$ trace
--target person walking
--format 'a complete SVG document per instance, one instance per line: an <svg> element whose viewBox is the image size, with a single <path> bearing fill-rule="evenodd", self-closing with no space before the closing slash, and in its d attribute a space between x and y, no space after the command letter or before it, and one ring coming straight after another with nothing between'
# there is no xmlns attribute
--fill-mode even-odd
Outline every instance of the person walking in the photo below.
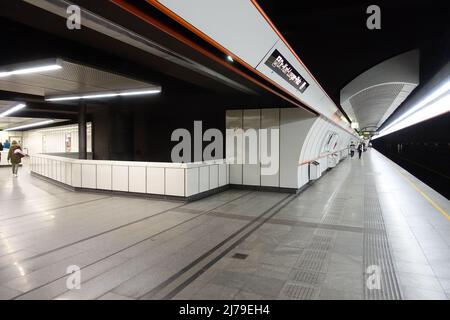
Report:
<svg viewBox="0 0 450 320"><path fill-rule="evenodd" d="M353 158L355 151L356 148L354 142L353 144L353 140L350 145L350 154L352 158Z"/></svg>
<svg viewBox="0 0 450 320"><path fill-rule="evenodd" d="M15 139L11 144L8 154L8 156L7 160L11 162L13 176L16 177L18 176L18 169L20 165L21 161L22 158L27 155L22 151L22 149Z"/></svg>
<svg viewBox="0 0 450 320"><path fill-rule="evenodd" d="M359 159L361 159L361 157L363 150L363 145L361 142L358 146L357 151L358 151Z"/></svg>

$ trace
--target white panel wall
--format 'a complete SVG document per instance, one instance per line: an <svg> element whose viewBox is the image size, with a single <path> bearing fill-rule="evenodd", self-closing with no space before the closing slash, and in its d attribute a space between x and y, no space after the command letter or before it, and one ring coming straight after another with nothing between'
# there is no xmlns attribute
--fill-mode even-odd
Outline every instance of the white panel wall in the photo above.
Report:
<svg viewBox="0 0 450 320"><path fill-rule="evenodd" d="M146 167L142 166L143 167L129 167L129 192L144 193L146 193Z"/></svg>
<svg viewBox="0 0 450 320"><path fill-rule="evenodd" d="M165 193L166 195L179 196L184 196L185 192L184 187L185 189L185 178L184 169L172 168L166 168L165 180L166 188Z"/></svg>
<svg viewBox="0 0 450 320"><path fill-rule="evenodd" d="M98 189L107 190L112 190L112 166L110 165L99 165L101 164L97 165L97 187Z"/></svg>
<svg viewBox="0 0 450 320"><path fill-rule="evenodd" d="M112 189L116 191L121 191L128 192L129 190L129 166L113 165L112 172Z"/></svg>
<svg viewBox="0 0 450 320"><path fill-rule="evenodd" d="M210 181L209 185L209 189L214 189L219 187L219 165L210 165L209 168L209 181Z"/></svg>
<svg viewBox="0 0 450 320"><path fill-rule="evenodd" d="M261 168L259 150L259 132L261 120L261 109L251 109L249 110L243 110L243 127L244 131L243 140L243 155L244 159L243 170L243 184L248 185L261 186ZM257 164L249 164L253 156L256 160ZM252 141L253 137L252 136L254 132L256 141Z"/></svg>
<svg viewBox="0 0 450 320"><path fill-rule="evenodd" d="M72 178L72 164L70 163L65 163L65 180L64 182L69 185L73 185Z"/></svg>
<svg viewBox="0 0 450 320"><path fill-rule="evenodd" d="M165 169L161 167L162 168L153 168L149 167L148 169L147 167L147 193L154 194L165 194Z"/></svg>
<svg viewBox="0 0 450 320"><path fill-rule="evenodd" d="M243 136L242 132L243 124L243 110L228 110L226 113L226 139L227 143L234 139L235 150L231 150L227 145L226 152L226 159L230 159L234 157L236 159L235 163L240 163L238 164L229 164L229 179L231 184L242 184L243 180L242 179L243 175L242 166L242 161L243 157L242 150L243 147L242 142Z"/></svg>
<svg viewBox="0 0 450 320"><path fill-rule="evenodd" d="M272 145L272 135L274 134L273 130L279 130L280 126L280 109L261 109L261 128L267 130L266 140L268 145L267 150L261 149L261 144L264 139L262 136L265 133L261 129L260 135L260 148L261 160L262 158L262 152L268 152L268 158L275 158L274 161L277 161L279 167L280 156L279 139L279 132L277 142L275 145ZM261 186L268 186L279 187L280 181L279 171L278 169L274 175L261 174ZM262 163L261 164L261 170L265 167L269 168Z"/></svg>
<svg viewBox="0 0 450 320"><path fill-rule="evenodd" d="M186 196L191 196L196 194L199 193L199 168L188 168L190 169L186 169L186 179L185 184L186 184L185 188L186 192Z"/></svg>
<svg viewBox="0 0 450 320"><path fill-rule="evenodd" d="M200 193L209 190L210 184L210 171L208 167L206 166L204 166L199 168L199 191Z"/></svg>
<svg viewBox="0 0 450 320"><path fill-rule="evenodd" d="M92 164L82 164L82 187L85 188L95 189L98 187L97 186L96 165Z"/></svg>
<svg viewBox="0 0 450 320"><path fill-rule="evenodd" d="M33 130L27 131L23 133L23 147L27 150L29 154L50 153L66 153L66 137L70 134L71 144L71 148L67 152L78 152L78 125L69 125L67 126L63 126ZM92 153L92 136L91 123L87 123L87 151Z"/></svg>
<svg viewBox="0 0 450 320"><path fill-rule="evenodd" d="M81 187L82 185L82 178L81 180L82 175L81 164L77 163L73 163L72 166L71 174L72 178L72 186L77 187Z"/></svg>
<svg viewBox="0 0 450 320"><path fill-rule="evenodd" d="M299 174L298 170L300 154L303 144L308 133L316 118L310 116L310 115L301 109L297 108L288 108L284 109L281 109L280 118L280 187L287 188L301 188L300 181L302 180Z"/></svg>
<svg viewBox="0 0 450 320"><path fill-rule="evenodd" d="M284 109L272 109L244 110L242 126L243 130L252 129L256 130L261 129L279 129L279 134L278 149L273 151L279 154L278 161L279 167L279 171L272 175L262 175L260 162L261 154L261 150L260 145L254 146L252 152L256 152L258 164L243 164L240 172L240 165L230 165L230 183L257 186L265 186L289 188L298 188L307 182L308 176L307 171L298 169L299 165L300 154L304 142L317 118L300 108L288 108ZM232 111L227 111L227 128L239 128L239 111L234 110ZM243 156L240 160L245 163L249 160L250 147L245 145ZM236 150L228 150L229 143L227 140L227 158L232 158ZM227 139L233 139L237 135L228 133ZM260 142L262 130L258 136ZM239 175L242 172L242 180Z"/></svg>
<svg viewBox="0 0 450 320"><path fill-rule="evenodd" d="M225 185L229 184L228 177L228 166L225 164L220 164L219 167L219 187L225 186Z"/></svg>

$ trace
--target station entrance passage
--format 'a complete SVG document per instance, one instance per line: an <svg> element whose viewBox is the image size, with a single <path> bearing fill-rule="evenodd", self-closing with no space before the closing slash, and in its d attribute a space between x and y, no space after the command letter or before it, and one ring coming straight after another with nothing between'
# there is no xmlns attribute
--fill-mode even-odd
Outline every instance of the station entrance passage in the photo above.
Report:
<svg viewBox="0 0 450 320"><path fill-rule="evenodd" d="M19 178L13 178L8 168L0 168L0 299L427 299L448 299L450 295L450 202L413 177L376 151L368 150L361 160L348 158L298 195L232 189L195 202L187 203L69 191L31 176L23 169ZM81 290L67 289L67 271L70 266L80 267Z"/></svg>

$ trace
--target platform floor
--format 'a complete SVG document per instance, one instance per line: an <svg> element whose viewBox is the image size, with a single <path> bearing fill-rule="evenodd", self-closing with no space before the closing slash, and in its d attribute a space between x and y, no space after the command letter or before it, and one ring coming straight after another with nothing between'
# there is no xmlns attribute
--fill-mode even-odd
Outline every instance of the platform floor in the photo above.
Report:
<svg viewBox="0 0 450 320"><path fill-rule="evenodd" d="M16 179L12 177L8 168L0 168L0 299L450 299L450 202L374 150L368 150L360 161L356 157L344 161L298 195L240 190L231 190L191 203L187 203L72 192L31 176L24 166ZM81 290L67 290L67 268L73 264L81 268Z"/></svg>

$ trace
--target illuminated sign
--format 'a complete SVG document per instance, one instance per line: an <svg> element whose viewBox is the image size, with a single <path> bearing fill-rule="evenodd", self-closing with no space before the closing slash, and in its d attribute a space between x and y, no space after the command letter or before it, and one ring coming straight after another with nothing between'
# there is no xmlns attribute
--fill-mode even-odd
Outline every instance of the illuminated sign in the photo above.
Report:
<svg viewBox="0 0 450 320"><path fill-rule="evenodd" d="M266 60L265 64L284 79L295 88L302 93L308 88L309 84L298 72L281 54L276 48L271 56Z"/></svg>

